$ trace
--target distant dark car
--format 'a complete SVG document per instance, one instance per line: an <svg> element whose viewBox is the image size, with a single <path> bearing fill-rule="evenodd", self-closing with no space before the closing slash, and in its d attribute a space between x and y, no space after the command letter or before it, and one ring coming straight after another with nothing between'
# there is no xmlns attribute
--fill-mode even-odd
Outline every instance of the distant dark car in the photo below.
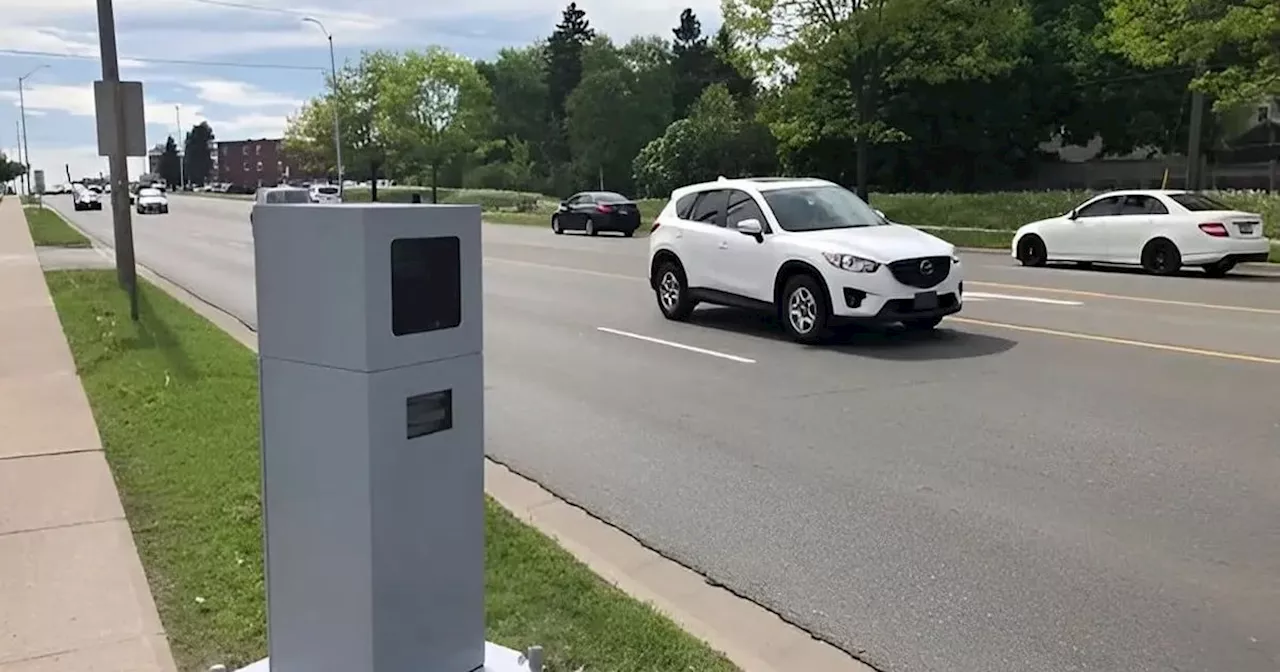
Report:
<svg viewBox="0 0 1280 672"><path fill-rule="evenodd" d="M552 231L558 235L567 230L579 230L593 236L602 231L610 231L619 232L628 237L633 236L641 222L638 206L634 201L616 193L615 192L581 192L564 201L552 216L551 221Z"/></svg>

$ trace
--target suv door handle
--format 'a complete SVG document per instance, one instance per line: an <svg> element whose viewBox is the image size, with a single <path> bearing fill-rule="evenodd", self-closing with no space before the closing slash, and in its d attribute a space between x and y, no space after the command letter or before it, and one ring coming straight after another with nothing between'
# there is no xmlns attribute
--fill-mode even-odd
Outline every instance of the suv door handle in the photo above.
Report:
<svg viewBox="0 0 1280 672"><path fill-rule="evenodd" d="M729 247L727 241L721 241L719 245L720 250L721 249L726 249Z"/></svg>

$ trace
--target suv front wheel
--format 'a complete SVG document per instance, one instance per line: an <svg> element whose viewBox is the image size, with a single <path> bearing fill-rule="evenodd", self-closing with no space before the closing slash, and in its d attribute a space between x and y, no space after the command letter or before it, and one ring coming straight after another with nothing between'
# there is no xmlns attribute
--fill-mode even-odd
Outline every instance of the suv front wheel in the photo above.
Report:
<svg viewBox="0 0 1280 672"><path fill-rule="evenodd" d="M689 295L685 274L679 264L673 261L664 261L657 268L655 291L660 310L667 319L681 321L687 319L697 304Z"/></svg>
<svg viewBox="0 0 1280 672"><path fill-rule="evenodd" d="M784 328L791 339L800 343L811 344L819 342L825 333L830 315L830 308L825 299L825 295L816 279L809 275L797 275L788 281L782 294L782 302L779 308L780 318Z"/></svg>

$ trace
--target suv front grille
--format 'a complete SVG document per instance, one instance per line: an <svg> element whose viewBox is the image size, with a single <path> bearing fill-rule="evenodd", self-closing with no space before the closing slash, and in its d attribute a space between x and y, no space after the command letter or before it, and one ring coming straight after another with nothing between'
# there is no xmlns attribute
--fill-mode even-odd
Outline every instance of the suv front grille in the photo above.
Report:
<svg viewBox="0 0 1280 672"><path fill-rule="evenodd" d="M905 285L918 288L927 288L934 287L948 278L951 264L951 257L943 256L899 260L888 264L889 269L897 281Z"/></svg>

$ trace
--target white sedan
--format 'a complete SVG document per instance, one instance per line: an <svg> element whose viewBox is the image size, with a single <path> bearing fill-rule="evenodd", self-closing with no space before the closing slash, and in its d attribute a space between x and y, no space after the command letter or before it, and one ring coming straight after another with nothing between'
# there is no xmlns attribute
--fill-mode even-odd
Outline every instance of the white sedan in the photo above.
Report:
<svg viewBox="0 0 1280 672"><path fill-rule="evenodd" d="M1064 215L1027 224L1018 229L1012 241L1012 255L1025 266L1042 266L1051 261L1139 265L1152 274L1167 275L1177 273L1183 266L1198 266L1212 277L1223 277L1239 263L1267 261L1271 244L1264 234L1261 214L1237 211L1201 193L1171 190L1132 190L1105 193L1088 200Z"/></svg>
<svg viewBox="0 0 1280 672"><path fill-rule="evenodd" d="M147 187L139 189L136 198L136 210L138 214L154 213L167 214L169 209L169 205L165 193L159 189Z"/></svg>

